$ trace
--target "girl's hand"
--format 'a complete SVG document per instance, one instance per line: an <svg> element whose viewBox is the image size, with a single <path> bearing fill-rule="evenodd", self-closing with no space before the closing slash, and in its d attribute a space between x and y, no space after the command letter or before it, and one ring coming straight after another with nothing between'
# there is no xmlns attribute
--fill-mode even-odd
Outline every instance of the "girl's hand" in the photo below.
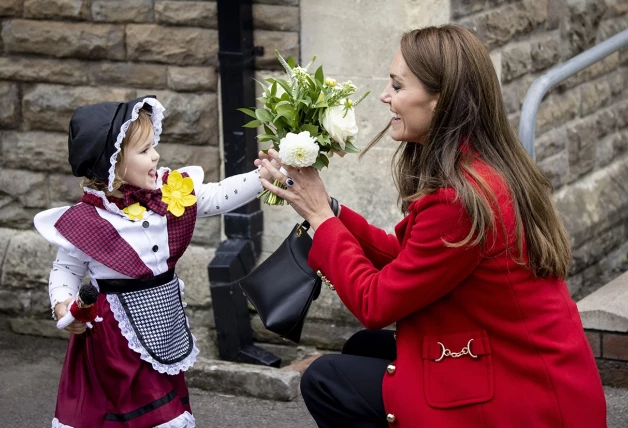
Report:
<svg viewBox="0 0 628 428"><path fill-rule="evenodd" d="M263 167L262 160L266 159L266 160L270 161L273 166L278 170L281 166L279 161L274 159L270 156L262 151L259 151L258 155L258 159L254 160L254 165L260 167L261 165L260 172L260 179L264 179L269 181L274 180L270 173L267 169Z"/></svg>
<svg viewBox="0 0 628 428"><path fill-rule="evenodd" d="M75 298L70 298L65 301L55 304L54 310L56 316L59 320L68 313L68 306ZM69 325L64 329L73 334L80 334L84 333L87 327L85 323L75 320Z"/></svg>
<svg viewBox="0 0 628 428"><path fill-rule="evenodd" d="M287 165L281 165L278 152L270 148L267 154L254 162L260 162L271 175L271 179L261 178L262 184L268 190L289 202L295 211L310 223L311 227L315 230L326 220L334 216L329 203L329 196L321 179L318 170L312 167L298 169ZM292 178L294 184L284 189L273 185L271 181L276 179L285 184L288 177ZM278 170L277 163L287 171L287 176Z"/></svg>

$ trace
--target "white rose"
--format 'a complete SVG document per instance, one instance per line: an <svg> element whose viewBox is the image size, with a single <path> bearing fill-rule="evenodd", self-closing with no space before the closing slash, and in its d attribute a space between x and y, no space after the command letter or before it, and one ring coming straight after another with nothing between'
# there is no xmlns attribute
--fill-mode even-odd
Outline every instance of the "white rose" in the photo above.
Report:
<svg viewBox="0 0 628 428"><path fill-rule="evenodd" d="M345 149L345 143L348 138L356 135L358 131L355 115L353 108L349 108L345 116L345 106L343 104L328 108L325 112L322 119L322 125L334 141L338 143L343 150Z"/></svg>
<svg viewBox="0 0 628 428"><path fill-rule="evenodd" d="M319 148L315 138L311 137L309 131L303 131L298 134L288 133L285 137L281 139L279 147L279 155L282 163L295 167L308 167L315 163L317 157L319 152Z"/></svg>

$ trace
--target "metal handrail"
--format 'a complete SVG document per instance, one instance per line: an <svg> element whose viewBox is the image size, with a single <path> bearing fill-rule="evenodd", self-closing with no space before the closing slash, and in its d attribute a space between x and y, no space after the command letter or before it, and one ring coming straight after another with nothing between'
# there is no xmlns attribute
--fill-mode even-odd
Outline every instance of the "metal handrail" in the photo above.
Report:
<svg viewBox="0 0 628 428"><path fill-rule="evenodd" d="M554 67L541 77L534 81L527 93L522 106L521 115L519 126L519 138L529 155L535 160L535 147L534 143L536 126L536 119L539 106L546 93L557 84L624 47L628 46L628 29L621 32L599 44L594 47L583 52L564 63Z"/></svg>

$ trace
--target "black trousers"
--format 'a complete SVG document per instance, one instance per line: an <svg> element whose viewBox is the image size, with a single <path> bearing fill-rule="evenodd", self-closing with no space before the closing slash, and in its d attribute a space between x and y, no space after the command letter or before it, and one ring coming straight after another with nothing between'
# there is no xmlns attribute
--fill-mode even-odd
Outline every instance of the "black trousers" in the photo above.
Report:
<svg viewBox="0 0 628 428"><path fill-rule="evenodd" d="M387 365L396 359L396 345L392 330L380 330L374 331L364 330L355 334L344 344L341 354L324 355L315 360L305 372L301 381L301 390L306 406L319 427L326 428L336 427L341 428L363 428L388 427L382 396L382 384Z"/></svg>

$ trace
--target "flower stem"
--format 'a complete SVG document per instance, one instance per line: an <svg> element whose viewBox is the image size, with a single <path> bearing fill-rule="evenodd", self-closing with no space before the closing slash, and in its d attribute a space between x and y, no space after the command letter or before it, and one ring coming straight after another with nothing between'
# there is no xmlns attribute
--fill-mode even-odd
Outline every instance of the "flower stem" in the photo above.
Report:
<svg viewBox="0 0 628 428"><path fill-rule="evenodd" d="M271 192L267 189L257 196L262 199L265 204L277 206L283 206L285 201L281 198ZM278 180L275 180L273 184L278 187L286 189L285 185Z"/></svg>

